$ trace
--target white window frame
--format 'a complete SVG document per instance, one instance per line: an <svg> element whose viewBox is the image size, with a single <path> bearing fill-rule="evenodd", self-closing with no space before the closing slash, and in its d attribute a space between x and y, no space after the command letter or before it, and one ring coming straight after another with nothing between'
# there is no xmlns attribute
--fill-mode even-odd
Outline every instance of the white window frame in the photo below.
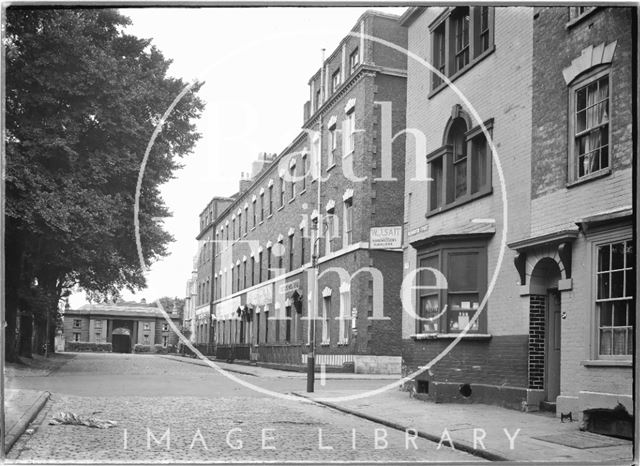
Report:
<svg viewBox="0 0 640 466"><path fill-rule="evenodd" d="M592 234L589 239L591 243L591 263L589 268L592 282L590 299L591 317L591 329L590 334L591 348L589 356L594 360L623 361L631 361L633 356L633 349L631 354L623 355L600 355L600 345L599 334L600 322L597 303L598 295L597 297L598 284L597 280L598 260L598 253L599 247L609 244L619 243L625 241L630 241L632 246L635 247L630 226ZM632 302L637 298L634 295ZM634 303L634 311L636 303Z"/></svg>
<svg viewBox="0 0 640 466"><path fill-rule="evenodd" d="M613 156L612 149L612 101L613 103L611 72L611 67L603 69L598 68L599 71L592 71L569 85L569 105L568 112L569 120L568 124L569 128L568 135L568 180L569 184L577 183L595 178L611 172L612 160ZM577 101L576 97L577 91L583 88L607 75L608 75L608 97L609 105L607 129L608 135L608 166L582 176L578 177L576 149L576 109Z"/></svg>
<svg viewBox="0 0 640 466"><path fill-rule="evenodd" d="M330 322L332 311L332 304L331 300L332 296L332 290L327 287L322 291L322 336L321 345L330 345ZM327 307L327 301L329 305Z"/></svg>
<svg viewBox="0 0 640 466"><path fill-rule="evenodd" d="M353 197L346 199L343 203L343 243L342 248L349 246L353 241L353 208L354 210L353 201ZM349 208L351 213L351 217L350 222L348 216Z"/></svg>
<svg viewBox="0 0 640 466"><path fill-rule="evenodd" d="M340 295L340 313L335 319L339 320L339 336L338 345L347 345L349 342L349 326L346 321L351 320L351 298L350 289L351 287L349 282L345 282L339 287Z"/></svg>
<svg viewBox="0 0 640 466"><path fill-rule="evenodd" d="M346 142L346 149L347 151L345 155L353 153L355 150L355 136L356 132L355 113L354 109L353 109L347 113L346 121L347 121L346 129L347 127Z"/></svg>

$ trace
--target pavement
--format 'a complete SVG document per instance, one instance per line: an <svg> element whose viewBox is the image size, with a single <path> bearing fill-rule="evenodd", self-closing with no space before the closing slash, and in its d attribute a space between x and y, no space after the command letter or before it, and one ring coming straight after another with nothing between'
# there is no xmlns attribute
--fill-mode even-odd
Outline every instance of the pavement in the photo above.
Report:
<svg viewBox="0 0 640 466"><path fill-rule="evenodd" d="M307 376L305 372L282 370L260 366L240 363L228 363L214 359L210 359L215 365L226 371L246 375L254 376L262 378L275 378L306 379ZM385 380L394 381L399 379L400 375L386 374L361 374L337 372L330 372L316 372L316 379L320 381L321 379L330 380ZM201 365L209 365L206 361L188 356L172 355L162 355L162 357L167 358L186 363Z"/></svg>
<svg viewBox="0 0 640 466"><path fill-rule="evenodd" d="M19 388L5 388L4 395L4 407L6 435L5 440L5 451L9 451L21 435L27 430L29 425L44 407L50 397L50 393L45 390L38 390ZM21 358L21 364L6 363L4 373L5 380L18 378L39 377L45 377L57 370L74 357L70 355L55 355L48 358L35 354L32 358Z"/></svg>
<svg viewBox="0 0 640 466"><path fill-rule="evenodd" d="M18 439L27 429L29 425L36 417L45 405L51 394L47 391L35 390L6 389L4 394L5 396L5 423L7 435L5 437L5 451L9 451Z"/></svg>
<svg viewBox="0 0 640 466"><path fill-rule="evenodd" d="M320 390L315 393L297 392L299 396L310 398L323 405L402 431L415 431L419 436L492 461L574 462L581 464L592 462L607 462L615 464L630 464L633 457L631 441L579 431L578 422L563 422L550 413L526 413L499 407L481 404L465 404L437 403L411 398L408 392L402 392L396 389L372 396L361 397L352 390ZM574 447L565 444L570 442Z"/></svg>
<svg viewBox="0 0 640 466"><path fill-rule="evenodd" d="M633 459L632 442L580 431L578 422L562 422L552 414L539 412L526 413L500 407L481 404L465 404L437 403L411 398L409 394L393 387L376 395L371 395L390 382L399 379L397 375L327 373L317 375L316 392L311 394L304 391L293 391L296 395L314 400L318 403L401 431L416 431L418 436L471 454L492 461L579 462L577 463L612 461L627 464ZM258 377L262 380L272 378L305 379L307 374L215 361L216 366L227 371ZM365 388L335 389L321 386L322 377L328 381L341 380L381 380L380 386ZM169 355L164 357L191 364L208 365L205 361L187 357ZM551 436L555 436L554 442L548 441Z"/></svg>

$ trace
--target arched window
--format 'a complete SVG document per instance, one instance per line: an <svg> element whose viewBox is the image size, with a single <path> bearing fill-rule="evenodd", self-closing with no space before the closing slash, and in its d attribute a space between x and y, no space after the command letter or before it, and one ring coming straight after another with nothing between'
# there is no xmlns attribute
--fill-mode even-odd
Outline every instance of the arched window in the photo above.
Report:
<svg viewBox="0 0 640 466"><path fill-rule="evenodd" d="M480 125L471 128L471 119L457 104L452 110L452 115L445 127L443 138L443 145L426 156L431 181L428 204L429 214L433 214L491 192L491 163L486 136ZM483 124L491 135L494 120L489 120Z"/></svg>
<svg viewBox="0 0 640 466"><path fill-rule="evenodd" d="M453 199L455 200L465 195L467 190L467 144L465 138L465 134L467 130L467 126L465 120L461 117L454 119L450 127L447 137L447 143L451 146L452 150L453 185L451 189L453 190Z"/></svg>

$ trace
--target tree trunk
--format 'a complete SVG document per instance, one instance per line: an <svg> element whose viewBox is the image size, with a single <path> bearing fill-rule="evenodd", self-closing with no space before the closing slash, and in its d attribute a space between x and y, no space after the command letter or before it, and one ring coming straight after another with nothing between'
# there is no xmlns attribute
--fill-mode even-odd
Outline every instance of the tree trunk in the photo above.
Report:
<svg viewBox="0 0 640 466"><path fill-rule="evenodd" d="M16 339L17 319L17 297L15 291L7 289L5 297L5 312L6 326L4 330L5 348L5 362L18 362L17 343Z"/></svg>
<svg viewBox="0 0 640 466"><path fill-rule="evenodd" d="M32 352L31 350L32 346L33 324L33 318L31 313L26 313L20 316L20 328L19 355L23 357L32 358Z"/></svg>

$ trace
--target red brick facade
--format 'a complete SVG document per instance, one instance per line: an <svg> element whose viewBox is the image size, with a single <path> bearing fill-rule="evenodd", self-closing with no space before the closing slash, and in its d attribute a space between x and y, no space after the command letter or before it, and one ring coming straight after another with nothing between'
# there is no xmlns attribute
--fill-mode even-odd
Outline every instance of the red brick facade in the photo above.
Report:
<svg viewBox="0 0 640 466"><path fill-rule="evenodd" d="M328 247L326 233L322 232L318 241L320 278L317 297L320 316L327 309L328 334L320 320L316 320L316 350L319 364L339 366L353 362L357 371L399 371L401 306L399 296L402 256L401 249L369 249L369 234L372 227L401 226L403 214L404 154L405 143L402 134L392 141L389 156L392 180L383 171L383 130L393 135L404 129L406 101L406 56L370 40L368 36L378 37L406 47L406 31L393 16L369 12L360 18L353 30L357 37L347 36L326 60L324 68L309 81L311 102L307 104L303 132L265 168L245 182L229 207L202 227L201 239L210 232L215 246L209 250L212 258L212 304L215 327L216 355L223 358L245 358L267 363L303 364L310 349L309 309L312 240L314 218L326 230L332 222L335 229ZM320 208L318 213L318 184L316 169L318 152L321 164ZM380 297L385 320L376 320L373 308ZM379 270L381 283L373 286L374 278L366 268ZM294 291L301 302L300 310L296 312ZM198 276L206 281L208 270L199 271ZM271 269L282 267L282 272L268 272L269 260ZM317 90L322 88L321 74L326 88L317 97ZM334 269L339 269L347 274L341 277ZM222 244L228 235L230 244ZM279 312L281 320L273 320Z"/></svg>

